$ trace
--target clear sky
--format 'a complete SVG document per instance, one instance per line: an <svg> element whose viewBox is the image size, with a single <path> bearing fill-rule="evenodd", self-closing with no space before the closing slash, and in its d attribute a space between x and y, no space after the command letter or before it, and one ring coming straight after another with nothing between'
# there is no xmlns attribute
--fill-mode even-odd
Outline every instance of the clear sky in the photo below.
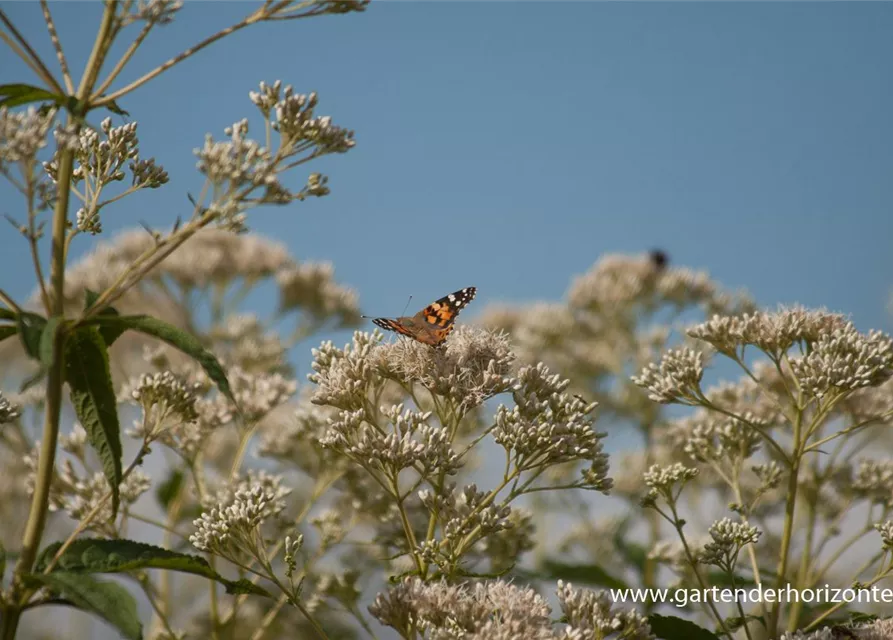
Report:
<svg viewBox="0 0 893 640"><path fill-rule="evenodd" d="M246 96L262 80L281 79L301 92L318 91L321 113L356 131L357 148L316 165L331 178L332 196L286 207L253 212L250 227L288 243L297 258L334 261L339 280L358 289L365 313L399 315L410 293L419 305L463 286L476 285L480 292L467 317L489 302L560 298L573 274L583 272L603 253L665 248L675 263L706 269L730 287L747 287L764 305L799 302L851 313L860 328L892 328L887 306L893 279L893 3L819 3L373 2L366 13L252 27L210 48L120 102L139 123L143 156L155 156L173 176L167 188L138 195L103 215L107 233L145 221L162 228L190 209L185 195L201 188L192 151L209 131L220 139L224 126L254 111ZM188 2L173 24L155 31L124 78L130 80L249 11L246 2ZM98 2L52 2L64 44L81 67L101 9ZM0 230L0 283L19 299L34 285L18 275L27 258L25 242L8 226ZM55 63L36 2L6 2L4 9L50 63ZM0 57L0 81L34 81L6 50ZM0 189L3 212L21 213L5 184ZM91 245L82 237L73 248L76 256Z"/></svg>

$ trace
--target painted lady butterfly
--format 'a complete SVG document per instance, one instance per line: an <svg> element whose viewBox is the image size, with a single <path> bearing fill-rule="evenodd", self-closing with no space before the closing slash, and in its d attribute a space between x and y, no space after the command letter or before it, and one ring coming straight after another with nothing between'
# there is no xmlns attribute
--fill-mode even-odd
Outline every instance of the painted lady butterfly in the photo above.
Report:
<svg viewBox="0 0 893 640"><path fill-rule="evenodd" d="M460 311L475 297L476 287L467 287L437 300L413 316L393 319L387 318L377 318L373 319L374 324L386 330L393 331L412 338L427 345L438 347L442 345L454 327L455 320Z"/></svg>

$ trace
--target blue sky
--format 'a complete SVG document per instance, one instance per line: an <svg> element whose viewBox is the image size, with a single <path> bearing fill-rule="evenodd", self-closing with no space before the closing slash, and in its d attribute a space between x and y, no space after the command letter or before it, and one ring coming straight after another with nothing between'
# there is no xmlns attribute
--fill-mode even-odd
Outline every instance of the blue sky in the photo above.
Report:
<svg viewBox="0 0 893 640"><path fill-rule="evenodd" d="M373 2L366 13L256 26L216 44L120 102L139 123L143 154L155 156L173 176L167 188L138 195L103 216L107 233L145 221L162 228L190 209L185 195L201 188L192 153L209 131L219 138L225 125L253 112L246 95L261 80L281 79L301 92L319 92L319 112L356 131L357 148L316 165L331 177L332 196L289 207L255 211L249 222L255 231L285 241L299 259L333 260L339 280L358 289L367 314L399 315L411 293L418 306L463 286L476 285L480 292L467 317L489 302L561 298L572 275L583 272L604 252L639 252L657 246L669 252L674 263L706 269L729 287L747 287L762 304L801 303L850 313L861 329L893 327L887 307L893 279L893 3L717 3ZM173 24L154 33L123 77L128 81L246 13L253 6L244 2L190 2ZM99 2L52 3L64 45L81 69L100 10ZM23 299L34 284L13 274L27 260L26 245L9 226L0 235L0 286ZM50 63L55 63L36 3L6 3L5 11ZM0 58L1 82L34 81L6 52ZM0 189L4 212L20 213L5 184ZM74 247L75 257L91 246L83 238Z"/></svg>

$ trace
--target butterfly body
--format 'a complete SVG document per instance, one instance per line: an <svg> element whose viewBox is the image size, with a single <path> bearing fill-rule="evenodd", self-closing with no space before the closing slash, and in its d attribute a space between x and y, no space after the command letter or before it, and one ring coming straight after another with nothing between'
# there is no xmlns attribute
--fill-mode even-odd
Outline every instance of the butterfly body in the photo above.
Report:
<svg viewBox="0 0 893 640"><path fill-rule="evenodd" d="M443 297L429 305L413 316L404 316L393 319L389 318L377 318L373 319L374 324L386 330L393 331L434 347L438 347L442 345L454 327L455 320L458 314L474 297L476 293L476 287L467 287Z"/></svg>

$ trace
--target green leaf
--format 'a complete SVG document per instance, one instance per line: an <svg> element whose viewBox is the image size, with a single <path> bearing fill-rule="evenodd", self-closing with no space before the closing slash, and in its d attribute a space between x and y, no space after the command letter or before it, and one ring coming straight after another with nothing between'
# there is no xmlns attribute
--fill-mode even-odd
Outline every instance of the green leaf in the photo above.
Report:
<svg viewBox="0 0 893 640"><path fill-rule="evenodd" d="M43 368L49 368L53 365L54 344L59 327L65 320L60 316L53 316L47 321L41 334L39 346L39 359Z"/></svg>
<svg viewBox="0 0 893 640"><path fill-rule="evenodd" d="M552 581L560 579L568 582L585 584L617 589L625 589L629 586L622 580L612 575L598 564L565 563L547 559L543 564L542 569L543 577Z"/></svg>
<svg viewBox="0 0 893 640"><path fill-rule="evenodd" d="M40 101L48 100L58 105L64 104L68 100L68 96L59 95L38 87L20 83L18 84L12 84L0 85L0 107L5 107L10 108Z"/></svg>
<svg viewBox="0 0 893 640"><path fill-rule="evenodd" d="M142 640L142 629L135 600L125 588L117 583L98 580L90 575L81 573L53 572L48 574L31 574L24 576L27 583L47 587L66 598L78 608L95 614L116 628L125 639Z"/></svg>
<svg viewBox="0 0 893 640"><path fill-rule="evenodd" d="M119 501L119 486L122 480L122 449L116 397L112 383L108 357L105 343L98 329L92 326L78 328L70 337L67 344L65 364L66 370L66 380L69 384L72 403L79 420L87 432L89 442L102 461L104 472L112 491L112 517L117 513Z"/></svg>
<svg viewBox="0 0 893 640"><path fill-rule="evenodd" d="M178 469L173 469L167 479L158 486L156 490L156 497L163 508L166 510L174 499L180 492L185 478L184 473Z"/></svg>
<svg viewBox="0 0 893 640"><path fill-rule="evenodd" d="M657 614L648 615L648 621L652 631L656 637L662 640L718 640L718 637L712 632L699 626L691 621L673 616L665 616Z"/></svg>
<svg viewBox="0 0 893 640"><path fill-rule="evenodd" d="M18 333L17 327L12 325L2 325L0 328L0 342Z"/></svg>
<svg viewBox="0 0 893 640"><path fill-rule="evenodd" d="M77 539L64 551L55 567L60 571L72 573L114 573L145 569L163 569L201 576L218 582L224 585L229 594L252 594L270 597L269 592L247 580L229 581L213 570L205 559L199 556L183 554L152 545L129 540L116 540L95 538L89 539ZM44 549L37 561L35 571L44 571L63 543L55 542Z"/></svg>
<svg viewBox="0 0 893 640"><path fill-rule="evenodd" d="M118 335L127 330L134 330L160 339L190 356L198 362L223 394L235 404L237 404L230 388L225 372L215 356L203 346L201 342L193 335L161 320L148 316L141 315L137 316L98 316L92 322L105 329L119 331Z"/></svg>
<svg viewBox="0 0 893 640"><path fill-rule="evenodd" d="M100 332L107 346L111 346L123 332L123 330L111 329L100 326ZM84 310L89 309L99 299L99 294L89 289L85 289L85 303ZM98 315L101 316L120 316L119 312L113 307L109 306L101 310Z"/></svg>
<svg viewBox="0 0 893 640"><path fill-rule="evenodd" d="M4 579L7 562L7 555L6 550L4 545L0 541L0 583Z"/></svg>
<svg viewBox="0 0 893 640"><path fill-rule="evenodd" d="M27 354L32 358L38 360L40 359L40 346L41 338L46 322L44 318L37 314L23 311L22 313L17 315L18 332L23 345Z"/></svg>

